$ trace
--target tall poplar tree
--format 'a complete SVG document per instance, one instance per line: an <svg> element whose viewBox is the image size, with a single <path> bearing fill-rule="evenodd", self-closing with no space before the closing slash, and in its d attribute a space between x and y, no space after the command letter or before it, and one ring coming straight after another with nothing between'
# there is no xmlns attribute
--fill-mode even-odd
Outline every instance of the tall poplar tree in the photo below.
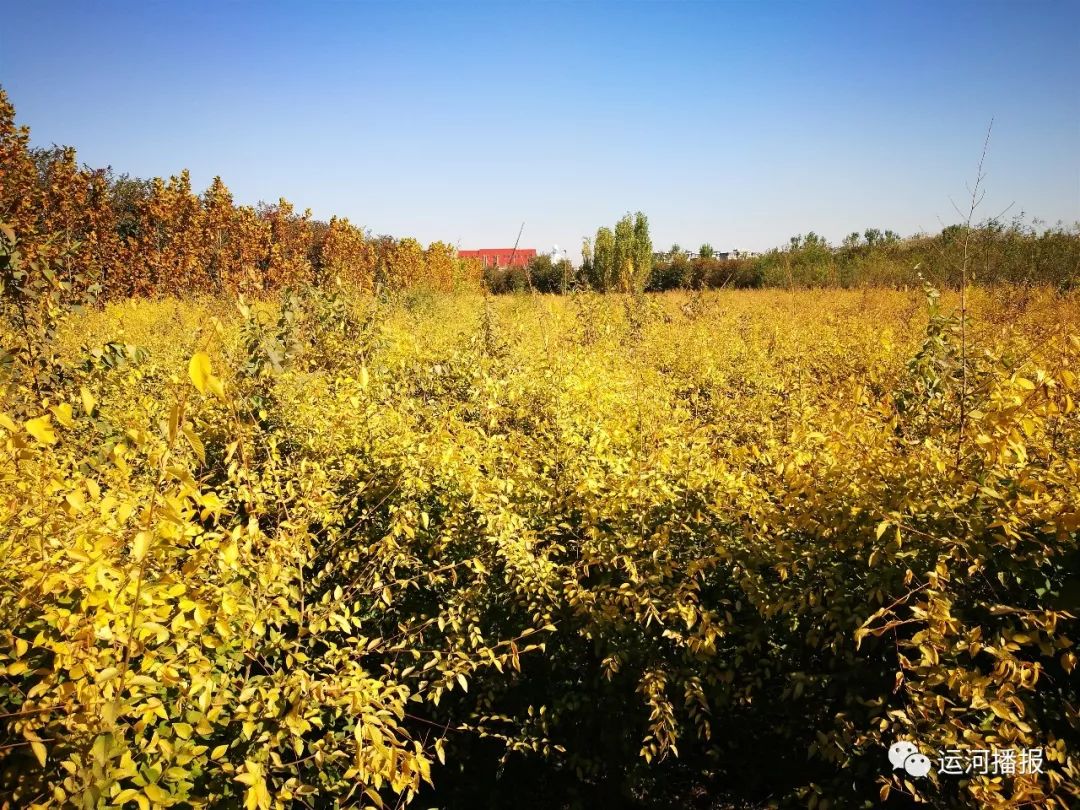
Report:
<svg viewBox="0 0 1080 810"><path fill-rule="evenodd" d="M614 234L614 252L613 261L616 285L621 291L628 291L632 290L634 251L634 226L632 217L628 212L616 224Z"/></svg>
<svg viewBox="0 0 1080 810"><path fill-rule="evenodd" d="M592 265L594 286L601 291L608 291L613 285L615 277L615 237L610 228L600 227L597 231L593 249L593 260Z"/></svg>
<svg viewBox="0 0 1080 810"><path fill-rule="evenodd" d="M638 211L635 216L633 232L633 260L634 264L633 281L633 290L637 292L644 290L650 278L652 270L653 248L649 231L648 219L642 212Z"/></svg>

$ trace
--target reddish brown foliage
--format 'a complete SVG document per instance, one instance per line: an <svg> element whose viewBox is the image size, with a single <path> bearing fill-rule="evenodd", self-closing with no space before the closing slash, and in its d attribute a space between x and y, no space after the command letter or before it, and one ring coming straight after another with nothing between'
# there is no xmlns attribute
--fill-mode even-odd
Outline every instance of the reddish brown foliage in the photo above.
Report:
<svg viewBox="0 0 1080 810"><path fill-rule="evenodd" d="M338 282L368 292L378 283L397 288L424 286L448 291L462 284L479 284L480 274L475 264L457 259L454 249L442 242L433 242L426 251L414 238L373 240L346 219L332 217L328 223L314 220L309 210L299 214L287 200L256 207L237 205L219 176L201 196L193 192L188 172L146 183L79 166L74 149L33 150L29 144L29 128L16 126L14 107L0 87L0 220L17 231L23 253L56 261L71 278L98 284L106 297L167 294L178 295L205 290L256 295L290 286Z"/></svg>

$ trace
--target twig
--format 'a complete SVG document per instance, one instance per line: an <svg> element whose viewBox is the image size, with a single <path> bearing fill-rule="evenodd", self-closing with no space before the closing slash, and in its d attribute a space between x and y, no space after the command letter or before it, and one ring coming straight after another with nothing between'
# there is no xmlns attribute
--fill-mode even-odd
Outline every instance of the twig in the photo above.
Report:
<svg viewBox="0 0 1080 810"><path fill-rule="evenodd" d="M957 470L960 466L967 416L968 378L967 347L967 296L969 253L971 234L971 224L976 209L985 196L985 189L980 195L980 188L985 177L984 165L994 121L992 117L986 133L974 185L971 189L970 203L965 223L965 230L961 271L961 287L960 291L961 301L960 323L961 337L961 386L960 409L955 461Z"/></svg>

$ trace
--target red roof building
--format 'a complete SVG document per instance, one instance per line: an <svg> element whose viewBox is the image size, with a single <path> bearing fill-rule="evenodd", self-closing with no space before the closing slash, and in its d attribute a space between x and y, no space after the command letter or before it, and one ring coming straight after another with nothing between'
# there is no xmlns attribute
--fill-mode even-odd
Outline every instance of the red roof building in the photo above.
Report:
<svg viewBox="0 0 1080 810"><path fill-rule="evenodd" d="M458 258L472 258L479 259L485 267L524 267L538 254L535 248L485 248L474 250L458 250Z"/></svg>

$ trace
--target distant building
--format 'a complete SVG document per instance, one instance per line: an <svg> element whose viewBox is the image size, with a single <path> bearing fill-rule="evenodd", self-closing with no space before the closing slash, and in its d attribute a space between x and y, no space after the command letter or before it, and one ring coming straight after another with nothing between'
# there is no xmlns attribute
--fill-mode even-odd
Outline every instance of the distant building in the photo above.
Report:
<svg viewBox="0 0 1080 810"><path fill-rule="evenodd" d="M659 262L664 262L672 260L676 254L671 251L653 252L653 260ZM692 260L698 258L698 254L695 251L681 250L679 252L687 258L685 259Z"/></svg>
<svg viewBox="0 0 1080 810"><path fill-rule="evenodd" d="M713 258L722 261L726 261L730 259L751 259L761 255L752 251L714 251ZM652 254L653 261L670 261L676 256L670 251L665 251ZM698 253L691 251L683 251L682 253L690 260L698 258Z"/></svg>
<svg viewBox="0 0 1080 810"><path fill-rule="evenodd" d="M535 248L484 248L473 250L458 250L458 258L472 258L479 259L484 266L501 268L510 267L524 267L538 254Z"/></svg>
<svg viewBox="0 0 1080 810"><path fill-rule="evenodd" d="M759 256L759 253L751 251L743 251L736 249L726 252L718 252L714 254L716 258L723 260L742 259L753 258Z"/></svg>

